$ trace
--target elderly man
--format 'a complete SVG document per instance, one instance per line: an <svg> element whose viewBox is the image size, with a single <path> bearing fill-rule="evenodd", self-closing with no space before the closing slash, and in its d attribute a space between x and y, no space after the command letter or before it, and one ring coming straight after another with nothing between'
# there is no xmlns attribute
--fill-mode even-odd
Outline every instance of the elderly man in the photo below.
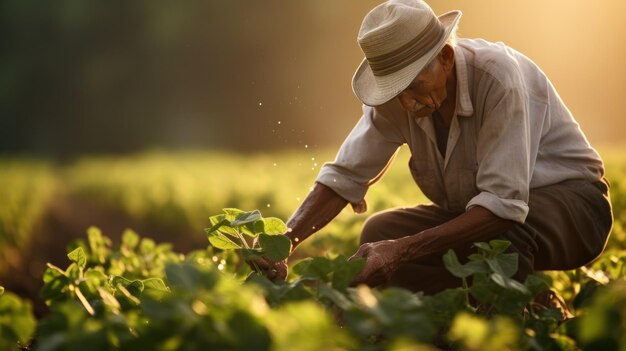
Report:
<svg viewBox="0 0 626 351"><path fill-rule="evenodd" d="M471 254L473 242L499 238L511 241L513 251L519 253L519 281L534 270L560 270L576 268L593 260L602 252L612 225L612 216L602 160L586 139L580 128L546 76L530 59L503 44L477 39L456 39L455 33L461 12L452 11L437 17L429 6L421 0L392 0L375 7L364 19L357 39L366 57L355 73L352 84L354 92L363 103L363 115L342 145L334 162L324 165L311 192L289 221L288 235L295 247L334 218L349 202L357 212L365 210L364 196L369 187L384 171L398 148L407 143L412 155L409 166L415 182L432 203L390 210L374 215L366 221L361 236L361 245L354 257L366 258L366 266L355 282L374 286L384 284L432 293L460 285L461 281L445 271L441 257L448 249L454 249L461 258ZM260 266L270 278L285 278L286 263L265 260Z"/></svg>

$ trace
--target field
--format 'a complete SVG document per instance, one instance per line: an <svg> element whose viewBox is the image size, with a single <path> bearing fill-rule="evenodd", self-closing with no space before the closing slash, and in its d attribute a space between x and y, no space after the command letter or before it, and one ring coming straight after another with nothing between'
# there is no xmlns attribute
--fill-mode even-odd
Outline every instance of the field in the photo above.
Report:
<svg viewBox="0 0 626 351"><path fill-rule="evenodd" d="M367 195L368 213L356 216L348 207L336 220L302 245L290 259L289 283L276 285L252 273L240 257L248 251L208 243L204 229L212 226L223 208L258 209L264 218L286 219L307 194L322 163L333 158L332 151L308 149L304 151L245 155L221 152L169 152L153 151L122 157L87 157L60 165L38 159L0 158L0 285L7 289L0 298L0 350L27 348L44 350L115 349L191 350L209 348L229 350L496 350L618 350L626 346L623 334L626 309L624 270L626 259L626 197L626 160L621 149L602 150L611 186L615 223L606 253L592 265L571 272L545 272L520 286L508 280L512 272L495 270L485 262L512 259L501 252L503 243L484 244L482 270L472 271L473 285L430 297L395 289L380 290L347 287L349 279L358 269L358 264L344 260L356 251L359 228L368 214L391 207L409 205L427 201L413 183L406 165L409 156L403 150L387 174ZM532 305L532 294L548 286L559 292L577 317L562 324L554 310L541 310ZM228 226L249 236L272 234L268 224L259 232L246 232L236 214L226 215ZM460 272L464 269L451 263L450 269ZM490 308L476 308L470 299Z"/></svg>

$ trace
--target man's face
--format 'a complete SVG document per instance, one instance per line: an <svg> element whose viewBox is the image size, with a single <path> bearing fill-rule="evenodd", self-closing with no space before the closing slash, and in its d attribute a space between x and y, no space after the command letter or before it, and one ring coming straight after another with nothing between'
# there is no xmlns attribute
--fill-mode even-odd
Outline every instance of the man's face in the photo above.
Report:
<svg viewBox="0 0 626 351"><path fill-rule="evenodd" d="M437 57L433 67L429 70L421 72L404 91L400 93L397 97L403 108L414 117L426 117L432 115L433 112L440 108L447 97L446 83L447 79L447 75L443 65L439 61L441 57Z"/></svg>

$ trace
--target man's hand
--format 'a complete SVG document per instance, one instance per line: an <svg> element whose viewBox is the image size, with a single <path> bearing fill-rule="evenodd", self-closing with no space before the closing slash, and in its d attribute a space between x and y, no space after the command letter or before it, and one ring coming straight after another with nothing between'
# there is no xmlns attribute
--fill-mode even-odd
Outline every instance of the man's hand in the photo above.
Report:
<svg viewBox="0 0 626 351"><path fill-rule="evenodd" d="M253 270L257 270L257 266L259 271L259 272L269 279L275 282L280 281L285 281L287 276L288 269L287 260L275 261L269 258L263 256L247 261L250 266Z"/></svg>
<svg viewBox="0 0 626 351"><path fill-rule="evenodd" d="M353 286L360 284L365 284L371 286L376 286L387 282L398 267L401 261L401 252L398 243L394 240L385 240L372 243L366 243L360 246L359 250L349 259L365 258L366 262L363 271L354 278L351 284Z"/></svg>

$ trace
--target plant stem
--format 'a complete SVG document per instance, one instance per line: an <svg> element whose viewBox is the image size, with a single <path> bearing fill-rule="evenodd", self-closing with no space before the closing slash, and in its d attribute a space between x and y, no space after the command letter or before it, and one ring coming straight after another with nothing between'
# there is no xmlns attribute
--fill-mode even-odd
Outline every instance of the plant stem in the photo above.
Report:
<svg viewBox="0 0 626 351"><path fill-rule="evenodd" d="M246 249L250 250L250 248L242 234L237 230L235 230L236 233L242 243L242 244ZM261 271L259 267L256 262L257 261L251 261L253 266L254 266L255 271L260 273Z"/></svg>
<svg viewBox="0 0 626 351"><path fill-rule="evenodd" d="M465 293L466 302L467 306L470 306L469 291L469 289L466 278L464 276L462 279L463 289Z"/></svg>
<svg viewBox="0 0 626 351"><path fill-rule="evenodd" d="M80 290L80 289L77 285L74 290L74 291L76 295L87 311L91 316L95 316L95 312L94 310Z"/></svg>

